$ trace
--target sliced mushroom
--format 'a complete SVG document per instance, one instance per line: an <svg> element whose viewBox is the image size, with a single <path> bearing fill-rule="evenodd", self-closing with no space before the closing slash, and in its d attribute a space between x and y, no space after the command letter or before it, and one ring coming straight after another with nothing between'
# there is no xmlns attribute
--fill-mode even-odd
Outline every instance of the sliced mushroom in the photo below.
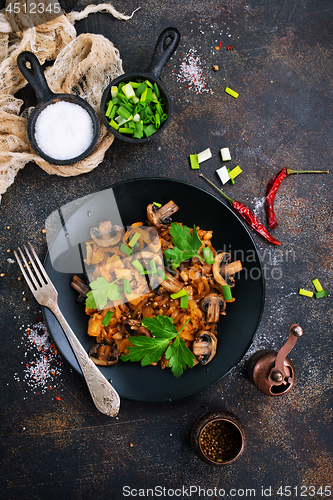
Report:
<svg viewBox="0 0 333 500"><path fill-rule="evenodd" d="M201 365L206 365L212 360L216 353L217 343L217 339L215 335L209 331L202 330L197 333L194 341L192 347L192 351L195 356Z"/></svg>
<svg viewBox="0 0 333 500"><path fill-rule="evenodd" d="M216 282L223 286L228 285L232 287L236 284L232 275L242 270L242 265L240 260L229 262L231 258L231 254L227 252L223 252L215 256L215 261L212 267L214 278Z"/></svg>
<svg viewBox="0 0 333 500"><path fill-rule="evenodd" d="M103 366L109 366L116 363L118 360L118 352L116 344L108 345L110 344L97 343L92 346L89 351L89 357L96 365Z"/></svg>
<svg viewBox="0 0 333 500"><path fill-rule="evenodd" d="M95 227L91 228L90 233L91 237L96 244L101 247L106 247L115 245L119 242L123 234L123 230L120 226L116 225L112 226L111 221L100 222L98 229Z"/></svg>
<svg viewBox="0 0 333 500"><path fill-rule="evenodd" d="M179 291L183 287L183 283L180 282L177 278L173 277L170 273L166 272L165 274L166 274L167 279L162 281L161 283L161 287L167 291L171 293L175 293Z"/></svg>
<svg viewBox="0 0 333 500"><path fill-rule="evenodd" d="M88 284L87 284L77 276L76 275L72 277L71 287L74 288L78 293L79 291L79 295L77 299L77 302L82 303L84 303L86 299L86 296L90 289Z"/></svg>
<svg viewBox="0 0 333 500"><path fill-rule="evenodd" d="M141 325L141 320L136 320L130 319L124 321L121 326L122 332L128 336L137 336L142 335L150 337L151 335L148 329Z"/></svg>
<svg viewBox="0 0 333 500"><path fill-rule="evenodd" d="M171 216L180 209L172 200L163 206L159 208L153 203L147 206L147 213L148 219L150 223L158 228L164 228L169 226L172 221Z"/></svg>
<svg viewBox="0 0 333 500"><path fill-rule="evenodd" d="M206 321L209 323L215 323L219 321L219 317L221 313L225 310L226 304L224 297L218 294L214 293L210 293L205 297L201 300L200 305L202 311L206 313Z"/></svg>

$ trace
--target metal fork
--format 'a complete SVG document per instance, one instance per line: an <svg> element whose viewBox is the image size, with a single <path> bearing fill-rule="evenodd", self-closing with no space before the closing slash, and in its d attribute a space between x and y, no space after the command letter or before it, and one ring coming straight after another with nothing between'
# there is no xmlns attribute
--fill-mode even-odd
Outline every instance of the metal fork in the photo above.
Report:
<svg viewBox="0 0 333 500"><path fill-rule="evenodd" d="M109 416L115 416L119 413L120 400L119 395L89 357L85 350L77 338L61 312L59 308L57 299L58 293L46 272L31 244L29 244L30 252L26 246L23 247L28 258L27 260L22 250L18 247L22 261L15 250L14 253L23 275L31 291L39 304L46 307L51 310L61 326L69 342L79 364L85 379L93 401L99 411ZM35 275L29 265L29 260L35 272ZM33 260L32 255L36 261Z"/></svg>

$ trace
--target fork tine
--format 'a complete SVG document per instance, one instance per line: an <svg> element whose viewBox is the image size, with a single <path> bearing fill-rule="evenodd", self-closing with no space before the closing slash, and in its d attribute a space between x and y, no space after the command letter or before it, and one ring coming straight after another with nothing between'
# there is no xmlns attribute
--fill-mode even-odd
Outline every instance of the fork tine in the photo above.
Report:
<svg viewBox="0 0 333 500"><path fill-rule="evenodd" d="M42 286L46 283L39 269L40 268L41 268L41 264L31 245L30 244L32 252L37 260L37 262L39 266L39 268L37 266L30 254L28 248L24 245L24 249L34 270L39 281L40 285L38 285L38 283L34 281L37 287ZM30 268L29 267L29 273L32 278L33 274Z"/></svg>
<svg viewBox="0 0 333 500"><path fill-rule="evenodd" d="M29 287L33 294L36 292L36 288L34 288L33 284L30 279L24 268L24 267L18 255L14 249L14 254L18 264L27 283ZM20 248L17 250L19 250L22 257L23 261L25 261L26 268L29 269L29 267L23 254Z"/></svg>
<svg viewBox="0 0 333 500"><path fill-rule="evenodd" d="M29 273L30 279L33 283L36 289L40 288L41 284L42 283L37 281L35 276L32 271L26 258L21 249L20 247L19 249L20 253L26 267L26 268L28 275ZM24 245L24 249L26 252L30 262L33 264L31 257L28 252L26 247Z"/></svg>
<svg viewBox="0 0 333 500"><path fill-rule="evenodd" d="M44 267L36 253L30 242L29 241L29 245L32 253L39 267L39 269L43 276L46 283L50 283L50 279L45 270ZM34 266L34 268L37 273L37 270ZM30 259L32 263L33 264L34 264L32 260Z"/></svg>

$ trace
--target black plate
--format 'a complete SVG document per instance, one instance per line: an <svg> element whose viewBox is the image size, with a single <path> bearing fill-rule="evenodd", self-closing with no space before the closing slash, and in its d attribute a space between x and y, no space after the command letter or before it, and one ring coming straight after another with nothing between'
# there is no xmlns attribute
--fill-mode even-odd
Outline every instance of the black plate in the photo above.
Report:
<svg viewBox="0 0 333 500"><path fill-rule="evenodd" d="M227 305L226 316L221 317L218 327L218 349L215 358L205 367L198 365L191 369L187 369L179 379L175 378L169 369L162 370L159 366L141 367L139 363L122 362L100 369L111 382L122 398L148 402L159 402L179 399L200 392L213 384L229 372L241 359L249 348L261 318L264 302L264 282L262 269L258 253L249 232L235 213L221 201L205 191L183 182L166 179L136 179L116 184L108 189L92 195L84 199L79 208L67 207L67 211L73 211L69 216L64 209L55 216L61 223L62 230L58 232L49 247L49 252L45 261L46 270L59 292L59 303L60 309L84 347L88 350L94 341L87 334L87 318L82 307L76 302L77 294L70 286L72 275L80 273L80 259L73 258L74 253L78 256L77 243L89 239L89 229L103 220L112 220L113 224L121 222L125 226L137 221L146 222L146 206L153 201L164 204L172 199L181 209L173 216L173 220L190 226L197 225L202 229L213 230L213 244L216 250L229 251L234 259L242 259L243 269L236 278L236 285L232 290L236 301ZM75 357L60 326L49 309L44 309L44 316L51 336L58 350L74 369L81 373ZM58 224L52 223L52 228Z"/></svg>

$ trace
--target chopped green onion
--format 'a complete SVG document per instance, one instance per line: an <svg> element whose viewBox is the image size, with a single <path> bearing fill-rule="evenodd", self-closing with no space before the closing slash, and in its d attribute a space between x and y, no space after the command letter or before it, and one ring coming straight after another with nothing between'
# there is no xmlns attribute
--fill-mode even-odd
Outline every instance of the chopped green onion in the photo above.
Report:
<svg viewBox="0 0 333 500"><path fill-rule="evenodd" d="M142 265L138 260L134 260L133 262L132 260L132 265L141 273L146 273L146 271L144 267Z"/></svg>
<svg viewBox="0 0 333 500"><path fill-rule="evenodd" d="M154 134L157 130L153 124L151 124L146 127L144 127L143 131L146 137L149 137Z"/></svg>
<svg viewBox="0 0 333 500"><path fill-rule="evenodd" d="M130 134L132 135L133 134L133 130L129 127L119 127L118 131L119 133Z"/></svg>
<svg viewBox="0 0 333 500"><path fill-rule="evenodd" d="M231 178L230 178L229 173L230 175L230 169L228 168L227 170L229 178L231 181L232 184L235 184L235 180Z"/></svg>
<svg viewBox="0 0 333 500"><path fill-rule="evenodd" d="M106 104L106 117L110 119L109 125L120 133L132 135L135 139L140 139L144 137L149 137L157 132L162 125L167 120L168 116L165 112L166 106L166 102L164 98L160 98L160 92L157 84L154 85L147 80L146 81L128 82L120 82L118 87L115 87L111 93L112 100ZM133 123L129 124L130 120L139 125L135 126Z"/></svg>
<svg viewBox="0 0 333 500"><path fill-rule="evenodd" d="M121 105L118 109L118 115L126 119L126 120L132 116L131 112L128 111L125 107Z"/></svg>
<svg viewBox="0 0 333 500"><path fill-rule="evenodd" d="M122 243L120 247L120 250L128 256L132 255L132 249L128 247L128 246L123 243Z"/></svg>
<svg viewBox="0 0 333 500"><path fill-rule="evenodd" d="M124 279L123 281L124 291L125 295L128 295L132 293L131 287L128 279Z"/></svg>
<svg viewBox="0 0 333 500"><path fill-rule="evenodd" d="M161 208L162 206L163 205L157 202L153 202L153 203L156 207Z"/></svg>
<svg viewBox="0 0 333 500"><path fill-rule="evenodd" d="M319 291L315 293L315 297L316 299L318 298L327 297L328 295L328 291L326 290L321 290L323 291Z"/></svg>
<svg viewBox="0 0 333 500"><path fill-rule="evenodd" d="M235 179L235 177L237 177L242 171L242 169L238 166L237 166L229 172L229 175L230 179Z"/></svg>
<svg viewBox="0 0 333 500"><path fill-rule="evenodd" d="M156 82L155 81L153 85L156 95L157 99L161 98L160 97L160 91L158 86Z"/></svg>
<svg viewBox="0 0 333 500"><path fill-rule="evenodd" d="M150 263L150 267L152 276L156 275L157 273L156 264L154 259L151 259Z"/></svg>
<svg viewBox="0 0 333 500"><path fill-rule="evenodd" d="M180 299L180 307L184 309L187 309L188 307L189 295L187 294L183 296Z"/></svg>
<svg viewBox="0 0 333 500"><path fill-rule="evenodd" d="M140 82L135 82L131 81L129 82L134 90L135 87L135 89L139 88L141 84Z"/></svg>
<svg viewBox="0 0 333 500"><path fill-rule="evenodd" d="M116 122L112 119L109 123L110 126L116 130L118 130L119 126Z"/></svg>
<svg viewBox="0 0 333 500"><path fill-rule="evenodd" d="M111 95L112 99L115 99L117 97L118 93L118 87L116 86L112 86L111 89Z"/></svg>
<svg viewBox="0 0 333 500"><path fill-rule="evenodd" d="M210 265L214 263L215 261L214 257L210 248L208 247L204 247L202 251L203 251L203 253L204 259L207 265Z"/></svg>
<svg viewBox="0 0 333 500"><path fill-rule="evenodd" d="M108 326L111 319L114 313L112 312L114 311L108 311L105 316L102 322L103 326Z"/></svg>
<svg viewBox="0 0 333 500"><path fill-rule="evenodd" d="M110 118L111 111L114 105L112 101L113 100L109 101L106 113L105 114L106 117L109 118Z"/></svg>
<svg viewBox="0 0 333 500"><path fill-rule="evenodd" d="M138 241L141 235L139 232L136 232L131 239L129 243L130 248L131 247L135 247L134 246Z"/></svg>
<svg viewBox="0 0 333 500"><path fill-rule="evenodd" d="M190 160L191 168L193 169L197 169L201 168L199 166L198 156L197 154L194 154L190 155Z"/></svg>
<svg viewBox="0 0 333 500"><path fill-rule="evenodd" d="M227 182L231 180L229 176L228 170L226 166L224 166L216 170L216 172L218 175L223 185L227 183Z"/></svg>
<svg viewBox="0 0 333 500"><path fill-rule="evenodd" d="M229 148L222 148L220 151L222 159L222 161L227 161L231 160L231 157Z"/></svg>
<svg viewBox="0 0 333 500"><path fill-rule="evenodd" d="M233 297L232 296L230 285L225 285L223 286L222 287L223 295L225 300L227 301L231 301Z"/></svg>
<svg viewBox="0 0 333 500"><path fill-rule="evenodd" d="M131 84L129 83L127 83L122 89L122 90L128 99L130 99L135 96L135 93Z"/></svg>
<svg viewBox="0 0 333 500"><path fill-rule="evenodd" d="M212 155L210 148L207 148L207 149L199 153L198 154L198 162L200 163L209 159L213 156Z"/></svg>
<svg viewBox="0 0 333 500"><path fill-rule="evenodd" d="M232 96L232 97L237 98L238 98L239 94L231 89L232 88L226 87L225 90L225 92Z"/></svg>
<svg viewBox="0 0 333 500"><path fill-rule="evenodd" d="M314 293L311 291L310 291L303 289L299 289L299 295L310 297L313 297Z"/></svg>
<svg viewBox="0 0 333 500"><path fill-rule="evenodd" d="M142 121L140 121L135 123L135 130L133 136L135 138L142 138L143 136L143 125Z"/></svg>
<svg viewBox="0 0 333 500"><path fill-rule="evenodd" d="M317 292L322 292L323 290L323 289L318 279L314 279L313 281L312 279L312 282Z"/></svg>
<svg viewBox="0 0 333 500"><path fill-rule="evenodd" d="M146 90L147 86L145 82L142 82L135 92L137 97L140 97L145 90Z"/></svg>
<svg viewBox="0 0 333 500"><path fill-rule="evenodd" d="M176 299L186 295L187 294L186 290L182 289L181 290L177 292L170 295L171 300L172 299Z"/></svg>
<svg viewBox="0 0 333 500"><path fill-rule="evenodd" d="M159 275L163 280L167 280L167 277L163 271L159 268L157 268L157 272Z"/></svg>

